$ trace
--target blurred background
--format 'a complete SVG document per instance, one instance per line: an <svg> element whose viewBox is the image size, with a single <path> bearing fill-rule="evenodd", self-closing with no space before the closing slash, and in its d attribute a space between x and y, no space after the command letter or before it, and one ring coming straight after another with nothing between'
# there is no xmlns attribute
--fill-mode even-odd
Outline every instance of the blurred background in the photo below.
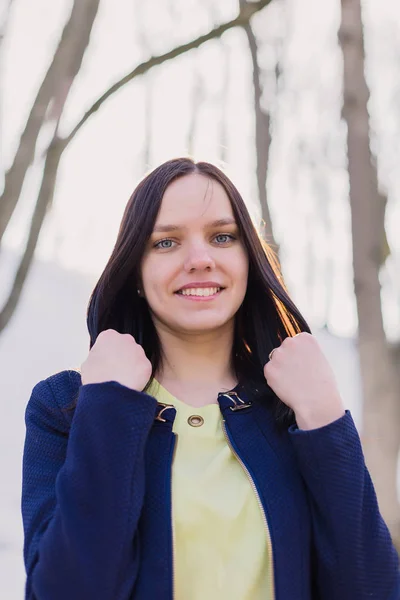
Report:
<svg viewBox="0 0 400 600"><path fill-rule="evenodd" d="M279 257L289 292L317 336L335 372L343 397L357 424L382 511L398 547L400 543L399 478L400 405L400 5L392 0L266 0L255 2L240 0L57 0L3 0L0 9L0 157L1 172L0 243L0 396L3 410L0 425L0 598L22 600L24 585L22 517L20 513L21 467L25 430L24 413L33 385L54 372L79 367L88 354L89 340L85 322L88 298L113 248L123 210L134 187L147 171L171 157L186 155L213 162L224 169L241 191L254 221Z"/></svg>

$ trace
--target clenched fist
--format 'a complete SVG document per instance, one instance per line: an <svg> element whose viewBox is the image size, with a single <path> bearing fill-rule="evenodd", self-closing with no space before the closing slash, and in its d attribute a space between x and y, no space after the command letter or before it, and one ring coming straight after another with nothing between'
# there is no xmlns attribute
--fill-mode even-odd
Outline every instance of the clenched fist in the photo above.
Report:
<svg viewBox="0 0 400 600"><path fill-rule="evenodd" d="M338 390L333 372L315 337L307 332L303 332L293 337L289 337L284 340L280 347L274 350L271 359L264 367L264 375L268 384L280 399L294 411L299 429L312 429L324 426L343 416L345 411L342 399Z"/></svg>
<svg viewBox="0 0 400 600"><path fill-rule="evenodd" d="M82 384L99 383L110 381L116 381L125 386L141 392L150 378L152 371L152 366L143 349L130 334L122 334L112 329L108 329L99 334L86 359L81 366L81 374Z"/></svg>

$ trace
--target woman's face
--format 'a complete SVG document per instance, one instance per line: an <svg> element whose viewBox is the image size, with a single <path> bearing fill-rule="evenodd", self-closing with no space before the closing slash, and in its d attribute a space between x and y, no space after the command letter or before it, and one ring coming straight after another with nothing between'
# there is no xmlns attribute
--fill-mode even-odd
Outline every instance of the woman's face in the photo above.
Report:
<svg viewBox="0 0 400 600"><path fill-rule="evenodd" d="M141 272L143 291L155 323L174 331L184 333L209 332L234 323L233 319L245 296L248 276L248 262L247 253L241 240L229 199L223 187L216 181L196 173L179 178L169 185L163 197L160 210L143 258ZM182 294L182 287L188 285L188 289ZM223 220L227 223L214 223Z"/></svg>

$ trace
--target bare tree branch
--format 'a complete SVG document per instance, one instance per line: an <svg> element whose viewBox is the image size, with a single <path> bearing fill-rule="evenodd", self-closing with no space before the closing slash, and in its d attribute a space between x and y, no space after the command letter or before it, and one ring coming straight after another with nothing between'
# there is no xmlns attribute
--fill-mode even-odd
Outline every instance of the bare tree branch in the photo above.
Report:
<svg viewBox="0 0 400 600"><path fill-rule="evenodd" d="M135 70L109 89L93 106L84 116L68 137L61 139L57 136L58 124L51 144L47 153L40 191L31 224L31 229L28 241L9 296L0 315L0 331L7 325L18 303L29 268L31 264L42 224L53 199L58 169L60 163L61 155L79 130L87 120L100 106L106 99L136 76L144 74L153 67L182 54L190 49L198 47L207 41L221 36L224 31L237 26L243 26L255 12L268 5L271 0L263 0L259 2L246 5L237 18L214 29L210 32L188 44L178 47L162 56L154 57L138 66ZM59 95L55 115L60 119L66 98L66 94ZM78 59L75 63L75 69L79 68L81 63ZM86 46L81 44L82 57ZM87 29L87 43L91 32ZM75 76L71 75L72 79L69 84L69 88ZM56 92L54 91L47 104L46 110L51 98ZM99 0L85 0L90 1L99 3ZM75 0L76 3L84 0ZM68 75L69 71L63 70Z"/></svg>
<svg viewBox="0 0 400 600"><path fill-rule="evenodd" d="M19 145L12 164L5 176L4 190L0 199L0 242L11 218L19 199L28 168L33 162L37 140L41 129L47 117L56 119L62 108L75 75L79 70L85 50L87 46L94 19L97 13L100 0L75 0L72 9L70 17L65 26L56 52L40 87L20 139ZM53 98L52 114L48 116L48 109Z"/></svg>
<svg viewBox="0 0 400 600"><path fill-rule="evenodd" d="M66 143L69 144L84 124L101 106L105 101L122 87L134 78L146 73L153 67L158 66L183 54L186 52L199 47L208 41L218 38L226 31L235 27L242 26L249 22L253 15L268 5L273 0L260 0L257 2L247 3L240 11L238 17L213 29L206 34L201 36L190 42L179 46L161 55L155 56L140 64L136 68L110 87L86 112L78 123L71 132L66 139Z"/></svg>
<svg viewBox="0 0 400 600"><path fill-rule="evenodd" d="M55 130L52 141L47 151L40 189L31 222L29 234L25 249L14 279L10 292L0 313L0 332L4 329L12 317L21 295L23 287L31 265L41 229L47 212L51 205L53 199L59 163L66 144L58 136L58 125L67 99L68 91L80 69L85 51L89 42L91 32L98 9L100 0L75 0L75 4L79 4L81 8L86 5L85 12L80 11L80 16L85 22L75 23L75 29L70 30L67 36L64 29L63 38L56 52L58 54L56 62L60 72L57 76L58 82L58 87L52 87L52 95L54 102L52 109L52 118L56 119Z"/></svg>

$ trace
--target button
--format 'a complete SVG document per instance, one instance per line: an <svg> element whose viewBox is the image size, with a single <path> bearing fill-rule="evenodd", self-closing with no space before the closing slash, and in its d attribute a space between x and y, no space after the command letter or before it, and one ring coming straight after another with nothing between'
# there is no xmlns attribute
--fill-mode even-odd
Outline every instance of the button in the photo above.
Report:
<svg viewBox="0 0 400 600"><path fill-rule="evenodd" d="M194 427L198 427L202 425L203 425L204 421L203 417L199 415L191 415L187 420L189 424L190 425Z"/></svg>

